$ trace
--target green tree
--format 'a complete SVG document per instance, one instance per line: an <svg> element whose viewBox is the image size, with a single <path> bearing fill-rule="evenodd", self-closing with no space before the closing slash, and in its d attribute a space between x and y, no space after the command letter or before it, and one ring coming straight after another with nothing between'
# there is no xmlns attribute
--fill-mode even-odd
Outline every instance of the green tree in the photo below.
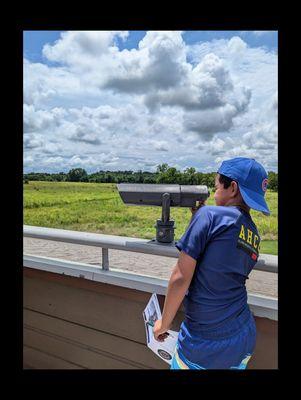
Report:
<svg viewBox="0 0 301 400"><path fill-rule="evenodd" d="M196 175L196 180L198 185L204 185L204 173L200 172L197 172Z"/></svg>
<svg viewBox="0 0 301 400"><path fill-rule="evenodd" d="M87 178L87 173L84 169L80 168L76 168L70 170L67 175L67 179L65 180L73 182L79 182L84 180L81 180Z"/></svg>
<svg viewBox="0 0 301 400"><path fill-rule="evenodd" d="M196 173L196 169L192 167L190 167L185 169L183 174L182 175L181 184L192 185L196 185L198 180Z"/></svg>
<svg viewBox="0 0 301 400"><path fill-rule="evenodd" d="M52 177L54 181L59 181L57 182L65 181L66 177L66 174L62 172L58 173L56 173L52 174Z"/></svg>
<svg viewBox="0 0 301 400"><path fill-rule="evenodd" d="M160 184L166 183L167 184L180 184L182 177L182 175L180 171L173 167L169 167L164 173L160 173L157 178L157 183Z"/></svg>
<svg viewBox="0 0 301 400"><path fill-rule="evenodd" d="M108 183L116 183L116 181L114 175L111 173L110 173L105 176L106 178L105 182Z"/></svg>
<svg viewBox="0 0 301 400"><path fill-rule="evenodd" d="M268 174L268 189L272 190L273 191L278 192L278 174L272 171L269 171Z"/></svg>
<svg viewBox="0 0 301 400"><path fill-rule="evenodd" d="M214 188L215 180L216 173L212 172L214 173L209 173L203 174L202 179L202 185L206 185L209 188Z"/></svg>
<svg viewBox="0 0 301 400"><path fill-rule="evenodd" d="M144 181L143 183L148 184L155 184L156 182L156 178L152 176L148 176L150 177L146 177L145 176Z"/></svg>
<svg viewBox="0 0 301 400"><path fill-rule="evenodd" d="M169 167L167 163L163 163L163 164L157 166L157 170L156 172L160 174L165 173L168 169Z"/></svg>
<svg viewBox="0 0 301 400"><path fill-rule="evenodd" d="M139 170L137 174L137 177L138 183L143 183L144 179L144 177L142 171L143 170Z"/></svg>

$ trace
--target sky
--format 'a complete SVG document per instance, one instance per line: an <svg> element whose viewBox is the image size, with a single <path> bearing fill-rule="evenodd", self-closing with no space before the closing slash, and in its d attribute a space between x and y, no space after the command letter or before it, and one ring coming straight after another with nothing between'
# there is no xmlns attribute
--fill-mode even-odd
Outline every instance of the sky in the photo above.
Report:
<svg viewBox="0 0 301 400"><path fill-rule="evenodd" d="M139 170L155 172L158 165L164 163L183 171L190 166L201 172L215 172L223 160L235 157L246 157L255 158L269 171L278 171L278 36L276 31L23 31L23 102L23 150L24 172L67 172L73 168L83 168L89 173L101 170Z"/></svg>

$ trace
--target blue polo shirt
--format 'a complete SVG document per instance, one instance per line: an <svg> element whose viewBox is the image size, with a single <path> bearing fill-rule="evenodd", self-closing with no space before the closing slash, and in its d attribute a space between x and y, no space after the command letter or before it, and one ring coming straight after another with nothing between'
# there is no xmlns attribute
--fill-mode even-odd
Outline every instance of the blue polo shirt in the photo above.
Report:
<svg viewBox="0 0 301 400"><path fill-rule="evenodd" d="M185 297L184 303L186 318L185 322L187 327L195 330L208 326L213 327L222 325L239 315L247 308L247 294L245 282L257 261L260 239L257 228L249 214L236 206L202 206L194 215L186 231L176 245L179 250L185 252L197 261L195 271L190 285Z"/></svg>

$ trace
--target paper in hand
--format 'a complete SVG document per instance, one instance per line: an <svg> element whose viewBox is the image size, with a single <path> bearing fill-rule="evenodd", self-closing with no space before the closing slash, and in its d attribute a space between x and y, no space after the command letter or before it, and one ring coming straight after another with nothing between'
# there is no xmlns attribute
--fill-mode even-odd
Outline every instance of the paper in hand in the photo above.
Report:
<svg viewBox="0 0 301 400"><path fill-rule="evenodd" d="M168 336L163 342L159 342L154 338L153 329L156 320L161 319L162 317L157 295L153 294L150 299L143 313L144 320L146 332L147 346L164 361L171 365L171 363L175 349L178 337L178 332L167 330Z"/></svg>

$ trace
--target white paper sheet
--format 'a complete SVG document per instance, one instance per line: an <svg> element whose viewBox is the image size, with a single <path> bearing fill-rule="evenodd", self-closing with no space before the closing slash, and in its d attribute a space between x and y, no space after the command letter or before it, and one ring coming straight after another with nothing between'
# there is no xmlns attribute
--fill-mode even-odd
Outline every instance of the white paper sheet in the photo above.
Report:
<svg viewBox="0 0 301 400"><path fill-rule="evenodd" d="M143 313L144 323L145 323L146 335L147 346L158 356L167 363L171 365L171 363L178 337L178 332L170 330L166 331L169 335L163 342L159 342L154 338L153 331L153 327L156 320L162 318L161 312L157 296L155 292L151 297Z"/></svg>

